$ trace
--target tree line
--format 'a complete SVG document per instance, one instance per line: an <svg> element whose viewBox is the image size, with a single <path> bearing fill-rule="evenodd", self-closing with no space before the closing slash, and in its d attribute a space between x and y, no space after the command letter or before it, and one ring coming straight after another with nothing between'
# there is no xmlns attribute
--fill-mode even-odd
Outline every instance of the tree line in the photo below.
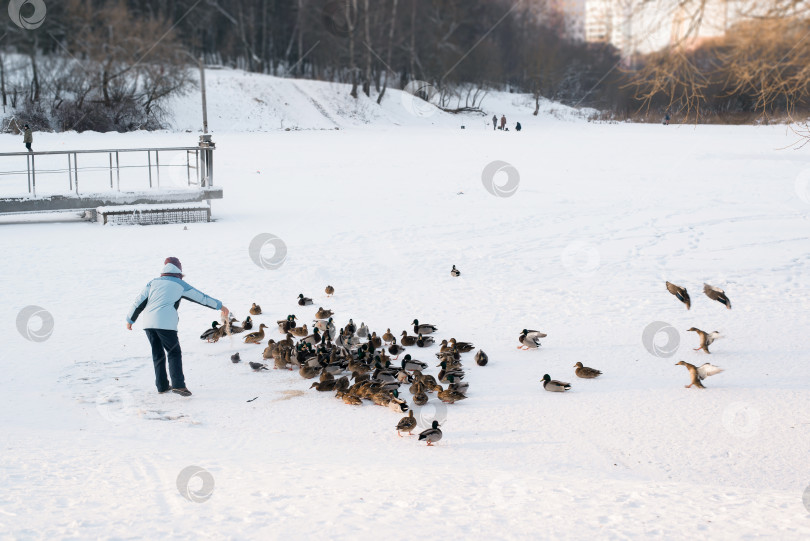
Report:
<svg viewBox="0 0 810 541"><path fill-rule="evenodd" d="M529 93L568 104L592 106L613 117L657 116L667 109L685 118L734 113L774 114L806 108L809 40L801 38L808 22L788 0L753 1L757 11L731 27L724 37L706 41L691 40L688 31L683 41L651 54L629 57L608 44L583 43L570 37L562 14L544 0L175 0L36 0L47 5L47 15L35 29L5 17L0 45L0 94L4 107L33 124L61 130L115 130L156 129L165 124L165 98L189 90L198 79L190 67L200 58L209 63L286 77L299 77L348 83L351 95L382 100L388 88L402 89L419 80L438 90L437 104L451 111L476 110L482 93L472 89L498 89ZM677 0L699 27L707 0ZM36 2L31 0L22 6L21 21L32 18Z"/></svg>

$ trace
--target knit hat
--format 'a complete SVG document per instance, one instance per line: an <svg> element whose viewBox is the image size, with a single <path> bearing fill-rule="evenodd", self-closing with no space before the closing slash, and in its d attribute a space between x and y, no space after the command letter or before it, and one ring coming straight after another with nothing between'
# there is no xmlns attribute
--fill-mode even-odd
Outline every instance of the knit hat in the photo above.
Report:
<svg viewBox="0 0 810 541"><path fill-rule="evenodd" d="M169 257L164 260L164 265L168 264L172 264L182 271L182 265L178 258L174 257Z"/></svg>
<svg viewBox="0 0 810 541"><path fill-rule="evenodd" d="M182 270L182 266L178 258L174 257L167 257L164 262L164 269L160 276L169 276L179 278L183 278Z"/></svg>

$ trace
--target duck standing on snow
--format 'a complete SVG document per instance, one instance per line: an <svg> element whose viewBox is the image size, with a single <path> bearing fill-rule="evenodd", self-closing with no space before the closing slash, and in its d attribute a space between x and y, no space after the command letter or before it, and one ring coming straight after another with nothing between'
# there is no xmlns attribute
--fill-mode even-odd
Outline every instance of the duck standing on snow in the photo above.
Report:
<svg viewBox="0 0 810 541"><path fill-rule="evenodd" d="M424 370L428 368L428 365L425 363L417 360L413 360L410 355L405 355L401 365L403 370L411 371L420 370Z"/></svg>
<svg viewBox="0 0 810 541"><path fill-rule="evenodd" d="M699 367L698 367L680 360L676 365L681 365L686 367L690 374L691 378L691 383L684 388L689 388L695 386L702 389L706 387L700 382L707 377L720 373L724 370L709 363L705 363Z"/></svg>
<svg viewBox="0 0 810 541"><path fill-rule="evenodd" d="M324 320L328 319L334 315L333 311L330 310L326 310L321 307L320 306L318 310L316 313L315 318L318 319L324 319Z"/></svg>
<svg viewBox="0 0 810 541"><path fill-rule="evenodd" d="M456 267L457 266L453 265L451 271L451 277L459 277L461 273L460 272Z"/></svg>
<svg viewBox="0 0 810 541"><path fill-rule="evenodd" d="M248 316L243 323L242 326L234 325L232 321L230 326L232 334L238 334L248 330L252 329L252 321L251 316Z"/></svg>
<svg viewBox="0 0 810 541"><path fill-rule="evenodd" d="M404 346L410 347L415 345L417 341L417 337L409 336L407 335L407 331L403 331L401 336L400 343Z"/></svg>
<svg viewBox="0 0 810 541"><path fill-rule="evenodd" d="M706 333L706 332L692 326L687 332L692 331L697 333L699 337L700 342L700 346L698 348L694 348L695 351L702 349L708 354L710 354L709 347L714 341L722 337L718 331L714 331L710 333Z"/></svg>
<svg viewBox="0 0 810 541"><path fill-rule="evenodd" d="M486 353L482 350L479 350L475 355L474 359L479 366L486 366L488 362L488 357Z"/></svg>
<svg viewBox="0 0 810 541"><path fill-rule="evenodd" d="M416 345L421 348L422 347L428 347L434 344L435 341L433 337L427 335L426 337L421 334L419 334L416 340Z"/></svg>
<svg viewBox="0 0 810 541"><path fill-rule="evenodd" d="M262 314L262 311L260 306L255 303L252 303L252 307L250 308L249 313L252 315L258 315Z"/></svg>
<svg viewBox="0 0 810 541"><path fill-rule="evenodd" d="M704 293L711 299L717 301L726 306L727 309L731 309L731 302L722 289L706 284L704 284Z"/></svg>
<svg viewBox="0 0 810 541"><path fill-rule="evenodd" d="M413 410L411 410L408 416L401 419L397 425L396 428L398 434L401 438L401 432L405 432L409 435L413 435L412 432L417 426L417 422L414 416Z"/></svg>
<svg viewBox="0 0 810 541"><path fill-rule="evenodd" d="M414 334L431 334L437 331L439 329L435 326L430 324L420 324L416 318L412 323L414 327Z"/></svg>
<svg viewBox="0 0 810 541"><path fill-rule="evenodd" d="M395 342L395 338L393 334L391 332L389 327L386 332L382 335L382 340L386 343L384 344L389 345Z"/></svg>
<svg viewBox="0 0 810 541"><path fill-rule="evenodd" d="M306 297L302 294L299 294L298 299L298 305L303 306L305 306L313 304L313 302L311 298Z"/></svg>
<svg viewBox="0 0 810 541"><path fill-rule="evenodd" d="M591 368L583 366L583 363L578 362L573 366L576 368L575 373L578 377L585 379L592 379L602 375L602 372L596 369Z"/></svg>
<svg viewBox="0 0 810 541"><path fill-rule="evenodd" d="M327 285L325 289L325 291L326 295L330 297L334 295L335 290L333 286L329 285Z"/></svg>
<svg viewBox="0 0 810 541"><path fill-rule="evenodd" d="M562 382L557 380L552 380L548 374L543 375L543 385L545 390L551 392L564 392L570 390L571 386L569 383Z"/></svg>
<svg viewBox="0 0 810 541"><path fill-rule="evenodd" d="M470 342L457 342L455 338L450 338L450 347L462 353L464 353L474 350L474 345Z"/></svg>
<svg viewBox="0 0 810 541"><path fill-rule="evenodd" d="M388 348L388 350L390 354L395 356L393 360L397 360L400 354L405 351L405 348L401 346L396 343L396 339L394 339L394 343Z"/></svg>
<svg viewBox="0 0 810 541"><path fill-rule="evenodd" d="M439 427L440 426L438 421L434 420L431 428L425 430L419 434L419 441L426 441L428 446L432 446L432 444L437 442L441 440L443 435Z"/></svg>
<svg viewBox="0 0 810 541"><path fill-rule="evenodd" d="M540 339L546 337L547 334L537 331L524 329L519 337L519 341L522 345L517 347L520 349L535 349L541 346Z"/></svg>
<svg viewBox="0 0 810 541"><path fill-rule="evenodd" d="M212 326L201 334L200 339L205 340L211 342L216 342L221 336L222 330L218 321L213 321Z"/></svg>
<svg viewBox="0 0 810 541"><path fill-rule="evenodd" d="M666 287L669 292L686 305L687 310L689 310L691 305L691 300L689 295L686 289L680 286L678 286L666 280Z"/></svg>
<svg viewBox="0 0 810 541"><path fill-rule="evenodd" d="M260 344L263 340L265 336L264 330L267 326L264 324L260 324L259 330L255 332L249 334L244 337L244 342L247 343Z"/></svg>

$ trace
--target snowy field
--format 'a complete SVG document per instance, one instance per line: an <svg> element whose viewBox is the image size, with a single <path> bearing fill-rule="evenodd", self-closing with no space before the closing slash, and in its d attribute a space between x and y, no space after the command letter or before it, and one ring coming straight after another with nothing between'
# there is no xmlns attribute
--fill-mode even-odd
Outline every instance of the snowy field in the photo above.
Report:
<svg viewBox="0 0 810 541"><path fill-rule="evenodd" d="M316 539L756 538L807 539L810 535L810 412L810 350L806 338L810 315L810 196L807 151L779 150L793 140L783 127L599 125L522 112L523 133L494 133L483 119L430 119L299 131L244 131L214 120L217 178L226 198L213 204L213 223L142 227L71 223L2 224L0 320L5 327L0 386L0 539ZM443 408L433 395L422 417L439 416L445 437L433 447L394 432L401 415L371 404L348 406L289 371L252 372L245 362L261 360L262 348L234 338L208 345L197 338L219 314L189 303L181 305L180 334L190 398L156 394L148 344L139 324L129 333L123 318L136 295L170 255L180 258L188 281L244 317L253 301L262 305L270 337L280 339L274 322L292 313L310 324L318 305L335 310L337 325L363 321L381 335L388 327L398 336L414 318L439 326L438 338L472 341L491 357L485 368L463 354L469 399ZM193 145L197 136L178 133L37 135L37 149ZM276 270L262 269L251 260L248 245L261 232L279 236L288 248L285 262ZM45 341L28 340L15 328L19 312L28 305L42 306L53 318L53 332ZM484 188L481 172L496 159L510 164L520 177L516 193L495 197ZM690 378L678 361L711 362L726 371L705 380L706 390L683 388ZM181 496L177 477L190 465L204 470L188 487L211 498L198 504ZM524 327L548 333L539 350L519 351L517 337ZM691 326L724 334L708 355L700 350ZM734 305L731 311L702 295L703 282L724 288ZM666 279L689 288L693 306L689 312L663 287ZM656 321L677 329L677 345L662 331L646 347L641 336ZM544 374L573 384L570 393L548 393L540 383ZM598 380L582 380L573 374L577 360L605 372ZM409 351L437 372L434 347ZM297 307L298 293L314 297L315 307ZM2 148L21 146L17 137L1 136ZM237 350L245 361L233 365L228 358ZM332 299L322 293L328 283L337 289ZM463 273L458 279L448 274L454 263Z"/></svg>

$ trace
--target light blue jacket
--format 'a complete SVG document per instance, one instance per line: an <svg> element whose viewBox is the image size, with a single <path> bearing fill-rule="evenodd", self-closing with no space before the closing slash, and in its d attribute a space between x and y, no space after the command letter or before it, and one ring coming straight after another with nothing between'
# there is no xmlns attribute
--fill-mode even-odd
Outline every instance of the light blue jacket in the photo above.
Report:
<svg viewBox="0 0 810 541"><path fill-rule="evenodd" d="M162 276L150 281L136 299L131 308L126 321L132 325L143 311L142 325L146 329L159 329L176 331L179 319L177 309L181 299L186 299L219 311L223 307L221 302L204 294L191 286L180 278L169 276ZM181 270L172 264L166 264L163 269L162 273L181 274Z"/></svg>

